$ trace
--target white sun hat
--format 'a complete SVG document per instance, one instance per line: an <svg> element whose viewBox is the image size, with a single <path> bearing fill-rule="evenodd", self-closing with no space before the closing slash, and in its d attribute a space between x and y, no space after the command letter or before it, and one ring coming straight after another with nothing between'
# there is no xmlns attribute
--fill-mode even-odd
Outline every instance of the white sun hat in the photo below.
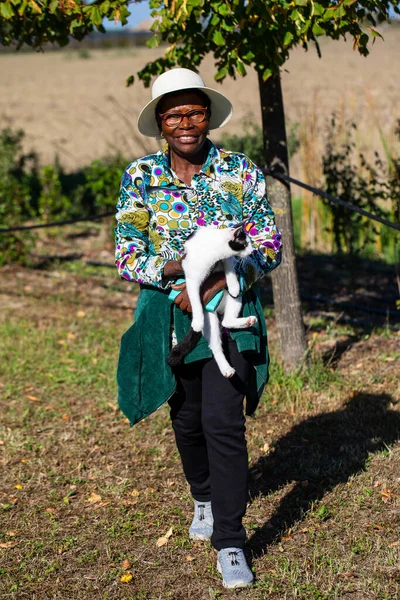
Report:
<svg viewBox="0 0 400 600"><path fill-rule="evenodd" d="M211 88L206 87L204 81L198 74L191 70L183 68L175 68L161 74L154 82L152 88L152 99L141 111L138 118L138 130L144 135L150 137L158 137L160 134L155 115L155 111L157 104L163 95L170 93L188 89L198 89L205 93L210 99L211 103L211 115L209 123L209 129L216 129L221 127L229 121L232 115L232 104L223 94Z"/></svg>

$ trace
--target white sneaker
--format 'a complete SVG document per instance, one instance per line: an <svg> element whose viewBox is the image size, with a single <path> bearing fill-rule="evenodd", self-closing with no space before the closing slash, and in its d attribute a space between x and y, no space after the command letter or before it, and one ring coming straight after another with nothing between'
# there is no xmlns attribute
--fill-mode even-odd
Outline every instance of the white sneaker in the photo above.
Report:
<svg viewBox="0 0 400 600"><path fill-rule="evenodd" d="M225 548L219 551L217 557L217 570L221 573L223 580L223 586L226 588L241 588L249 586L253 583L254 579L253 574L249 568L242 549L233 547L229 548Z"/></svg>
<svg viewBox="0 0 400 600"><path fill-rule="evenodd" d="M213 532L213 523L214 523L210 501L206 502L201 502L194 499L194 517L189 530L189 539L194 540L209 540Z"/></svg>

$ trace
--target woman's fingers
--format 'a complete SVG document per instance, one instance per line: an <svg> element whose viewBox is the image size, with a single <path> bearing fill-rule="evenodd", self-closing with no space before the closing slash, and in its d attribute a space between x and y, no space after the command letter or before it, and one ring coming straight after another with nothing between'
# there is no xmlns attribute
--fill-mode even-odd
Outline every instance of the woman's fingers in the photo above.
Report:
<svg viewBox="0 0 400 600"><path fill-rule="evenodd" d="M175 298L174 302L180 309L185 311L192 312L192 310L189 298L187 293L185 289Z"/></svg>

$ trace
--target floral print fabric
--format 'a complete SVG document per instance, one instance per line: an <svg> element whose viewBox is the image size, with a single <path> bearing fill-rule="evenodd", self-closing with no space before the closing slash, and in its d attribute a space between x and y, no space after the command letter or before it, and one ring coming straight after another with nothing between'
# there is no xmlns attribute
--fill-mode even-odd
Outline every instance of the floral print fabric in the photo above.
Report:
<svg viewBox="0 0 400 600"><path fill-rule="evenodd" d="M199 173L194 175L190 186L181 181L169 166L168 145L155 154L148 155L131 163L123 174L117 210L116 245L116 263L120 276L130 281L166 289L172 284L163 277L164 264L169 260L177 260L183 253L185 239L198 227L209 225L220 228L231 227L242 221L246 221L245 227L255 251L248 258L237 261L236 268L242 293L248 289L255 281L277 266L281 258L281 237L275 224L273 212L268 203L265 192L265 182L263 174L245 155L220 149L208 141L209 149L206 161Z"/></svg>

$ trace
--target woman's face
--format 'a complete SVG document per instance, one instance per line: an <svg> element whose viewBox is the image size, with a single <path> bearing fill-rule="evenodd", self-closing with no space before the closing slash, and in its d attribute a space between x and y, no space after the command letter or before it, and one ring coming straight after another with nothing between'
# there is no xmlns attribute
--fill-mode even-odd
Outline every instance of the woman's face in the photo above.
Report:
<svg viewBox="0 0 400 600"><path fill-rule="evenodd" d="M170 149L180 156L193 156L200 152L207 138L209 123L208 117L200 123L192 124L186 116L181 121L179 125L171 127L167 125L163 119L161 121L161 131ZM196 110L205 108L205 102L201 95L196 93L196 91L188 91L168 96L161 101L159 108L160 114L171 113L188 113Z"/></svg>

